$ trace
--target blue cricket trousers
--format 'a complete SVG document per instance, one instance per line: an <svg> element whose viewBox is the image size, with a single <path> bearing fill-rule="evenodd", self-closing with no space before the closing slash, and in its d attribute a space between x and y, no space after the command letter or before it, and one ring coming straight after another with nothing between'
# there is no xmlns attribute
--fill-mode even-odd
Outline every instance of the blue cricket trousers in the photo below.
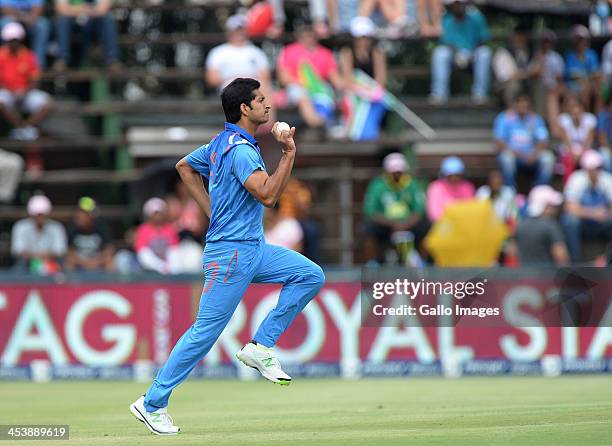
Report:
<svg viewBox="0 0 612 446"><path fill-rule="evenodd" d="M299 313L317 294L325 280L322 268L297 252L284 248L266 244L263 238L259 241L228 242L224 241L207 243L204 252L204 286L195 323L186 331L176 344L164 366L160 370L145 396L145 408L150 412L167 406L171 391L184 380L200 360L207 354L226 326L250 283L282 283L283 287L276 306L262 322L253 338L256 342L268 347L274 346L279 338Z"/></svg>

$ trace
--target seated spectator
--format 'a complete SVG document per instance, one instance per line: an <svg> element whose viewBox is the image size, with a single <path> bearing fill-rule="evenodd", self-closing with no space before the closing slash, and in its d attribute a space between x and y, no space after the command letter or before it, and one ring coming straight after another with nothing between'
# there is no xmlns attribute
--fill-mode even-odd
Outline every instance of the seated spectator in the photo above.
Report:
<svg viewBox="0 0 612 446"><path fill-rule="evenodd" d="M52 208L51 202L45 195L35 195L30 198L27 205L28 218L22 219L16 222L13 227L11 237L11 253L15 260L15 268L24 269L41 274L51 274L59 271L67 250L66 235L65 230L61 223L49 218Z"/></svg>
<svg viewBox="0 0 612 446"><path fill-rule="evenodd" d="M556 34L550 30L545 30L540 34L539 41L539 46L534 56L533 61L534 70L541 81L541 86L544 90L545 102L545 109L547 121L552 130L556 125L557 118L559 114L559 106L562 95L565 89L563 78L565 70L565 64L560 54L555 50L555 46L557 38Z"/></svg>
<svg viewBox="0 0 612 446"><path fill-rule="evenodd" d="M275 209L265 209L265 237L266 243L273 245L280 246L293 250L297 252L302 252L303 247L304 234L298 220L290 216L283 216Z"/></svg>
<svg viewBox="0 0 612 446"><path fill-rule="evenodd" d="M486 19L477 9L467 6L467 0L444 0L447 10L442 21L442 33L439 44L434 50L432 57L432 81L430 101L435 104L447 102L449 95L451 70L453 66L465 70L469 65L473 65L474 79L472 90L472 97L475 102L480 103L486 100L488 95L490 79L491 51L485 44L490 37Z"/></svg>
<svg viewBox="0 0 612 446"><path fill-rule="evenodd" d="M407 14L407 4L406 0L361 0L358 13L359 17L366 17L370 18L374 12L378 10L388 25L384 33L385 38L396 39L407 36L413 35L418 29L416 18L412 17Z"/></svg>
<svg viewBox="0 0 612 446"><path fill-rule="evenodd" d="M351 23L352 45L341 49L340 64L341 72L346 88L341 107L343 124L347 134L352 140L374 140L379 138L382 121L388 109L384 101L387 76L387 66L384 52L373 40L375 29L373 22L367 17L355 17Z"/></svg>
<svg viewBox="0 0 612 446"><path fill-rule="evenodd" d="M602 170L603 160L601 154L594 150L586 150L580 160L582 169L573 173L566 184L564 193L566 201L562 222L573 262L583 262L581 246L581 239L586 238L600 239L605 243L612 241L612 174Z"/></svg>
<svg viewBox="0 0 612 446"><path fill-rule="evenodd" d="M193 198L189 193L185 185L182 181L177 181L175 188L175 195L169 196L166 200L168 207L168 219L174 226L181 240L190 239L199 243L202 241L207 225L207 219Z"/></svg>
<svg viewBox="0 0 612 446"><path fill-rule="evenodd" d="M10 134L10 138L24 140L37 140L39 132L36 127L42 120L46 118L52 109L52 100L50 95L36 88L36 83L40 76L40 71L34 53L24 46L23 41L25 37L25 31L21 24L14 21L3 26L1 34L3 42L8 42L0 48L0 108L3 116L13 128ZM23 118L21 114L22 111L28 114L27 118Z"/></svg>
<svg viewBox="0 0 612 446"><path fill-rule="evenodd" d="M331 125L334 117L335 103L334 92L328 83L340 91L343 87L343 82L338 72L333 53L328 49L320 45L310 22L305 22L297 27L297 41L284 47L278 56L277 69L277 75L280 83L286 90L288 105L297 105L303 119L309 127L321 127L326 124Z"/></svg>
<svg viewBox="0 0 612 446"><path fill-rule="evenodd" d="M417 18L421 36L428 38L438 38L442 33L441 19L442 17L442 0L417 0Z"/></svg>
<svg viewBox="0 0 612 446"><path fill-rule="evenodd" d="M67 270L94 271L105 271L110 272L114 271L114 248L110 234L107 227L98 221L97 216L98 209L95 201L89 197L81 197L78 202L78 208L75 214L73 223L68 232L68 251L65 265Z"/></svg>
<svg viewBox="0 0 612 446"><path fill-rule="evenodd" d="M512 108L499 114L495 120L494 127L494 134L495 142L498 152L498 160L504 179L505 184L512 187L516 190L516 180L517 172L524 171L535 174L535 185L547 184L552 176L555 159L553 154L548 148L548 140L549 134L543 119L538 115L530 111L530 99L525 93L519 93L514 99Z"/></svg>
<svg viewBox="0 0 612 446"><path fill-rule="evenodd" d="M566 72L566 77L568 89L579 98L587 111L592 109L591 99L595 98L595 110L601 109L601 96L600 91L601 73L598 54L590 47L590 32L584 25L575 25L571 31L572 47L566 54L565 58Z"/></svg>
<svg viewBox="0 0 612 446"><path fill-rule="evenodd" d="M364 253L367 261L375 261L382 262L385 248L390 245L393 233L409 231L413 233L416 247L420 250L422 243L431 225L425 216L425 207L423 189L414 178L408 174L408 164L404 156L400 153L391 153L384 158L383 163L384 173L372 180L368 185L364 199L365 234L364 247Z"/></svg>
<svg viewBox="0 0 612 446"><path fill-rule="evenodd" d="M82 37L81 56L86 56L88 48L94 33L98 35L98 40L103 44L105 64L114 71L120 68L117 28L114 20L110 12L112 5L112 0L56 0L55 4L56 20L56 32L59 49L58 57L54 66L55 70L62 71L71 61L72 36L74 28L80 28Z"/></svg>
<svg viewBox="0 0 612 446"><path fill-rule="evenodd" d="M20 22L26 28L31 39L31 47L34 51L36 55L39 67L44 69L46 65L46 54L50 31L50 25L49 21L44 15L44 6L45 0L0 0L0 7L3 17L0 21L0 28L13 21Z"/></svg>
<svg viewBox="0 0 612 446"><path fill-rule="evenodd" d="M497 50L494 55L492 64L496 79L501 89L505 105L509 107L516 94L521 91L527 91L530 86L530 80L537 74L532 63L532 58L529 46L529 29L520 25L513 32L510 43L507 48L502 47Z"/></svg>
<svg viewBox="0 0 612 446"><path fill-rule="evenodd" d="M516 195L515 190L503 183L503 176L499 170L493 170L489 172L487 184L480 186L476 192L476 198L484 200L490 200L496 214L502 222L511 223L514 219L516 215L516 206L515 201Z"/></svg>
<svg viewBox="0 0 612 446"><path fill-rule="evenodd" d="M597 146L599 147L599 151L603 157L603 166L606 171L612 173L612 94L610 94L607 100L605 108L598 114L597 133Z"/></svg>
<svg viewBox="0 0 612 446"><path fill-rule="evenodd" d="M446 207L455 202L469 199L474 197L475 193L475 189L472 183L464 179L465 167L461 159L455 156L449 156L442 160L440 168L440 178L429 184L427 191L427 216L433 222L437 221L443 214Z"/></svg>
<svg viewBox="0 0 612 446"><path fill-rule="evenodd" d="M155 271L161 274L177 273L180 268L180 254L178 249L179 241L178 235L175 228L167 220L167 205L165 201L155 197L146 201L143 207L143 213L146 221L137 228L135 236L134 247L140 265L146 270Z"/></svg>
<svg viewBox="0 0 612 446"><path fill-rule="evenodd" d="M521 265L563 266L569 264L569 256L561 228L555 218L563 201L563 195L547 185L541 185L533 188L528 197L528 217L520 222L515 233L515 238Z"/></svg>
<svg viewBox="0 0 612 446"><path fill-rule="evenodd" d="M313 199L310 189L302 182L294 178L290 178L288 183L278 202L278 219L289 218L295 219L299 223L303 237L302 247L299 251L312 261L318 263L320 259L320 237L321 237L319 224L311 215L311 211Z"/></svg>
<svg viewBox="0 0 612 446"><path fill-rule="evenodd" d="M559 115L557 124L558 132L558 136L562 142L561 150L562 152L562 160L564 167L564 181L566 181L575 169L579 159L586 150L592 148L595 140L595 132L597 124L597 118L592 114L585 111L580 101L574 96L568 95L565 99L565 104L566 112Z"/></svg>
<svg viewBox="0 0 612 446"><path fill-rule="evenodd" d="M350 46L343 47L340 56L340 69L346 86L360 86L354 77L354 70L359 69L375 80L378 84L384 88L387 82L387 66L385 54L381 47L377 45L373 39L375 32L375 27L373 23L369 18L361 17L355 17L352 21L350 30L352 38L352 42Z"/></svg>
<svg viewBox="0 0 612 446"><path fill-rule="evenodd" d="M219 90L238 77L258 79L261 85L261 92L268 98L272 98L272 84L270 68L270 64L267 57L263 51L249 41L245 30L246 20L243 15L233 15L228 18L225 25L226 30L227 42L213 48L209 53L206 60L205 80L208 85ZM269 123L276 122L275 108L271 108Z"/></svg>
<svg viewBox="0 0 612 446"><path fill-rule="evenodd" d="M271 85L270 64L264 52L249 41L245 30L246 20L243 15L234 15L229 17L225 24L227 42L213 48L209 53L206 60L205 80L209 86L221 90L234 79L239 77L254 78L260 81L262 90L266 96L270 97Z"/></svg>

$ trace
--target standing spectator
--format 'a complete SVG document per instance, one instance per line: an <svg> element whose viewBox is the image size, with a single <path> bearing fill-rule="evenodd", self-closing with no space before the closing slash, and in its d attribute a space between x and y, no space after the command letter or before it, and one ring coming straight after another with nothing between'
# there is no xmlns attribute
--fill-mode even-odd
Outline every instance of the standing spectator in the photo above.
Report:
<svg viewBox="0 0 612 446"><path fill-rule="evenodd" d="M605 108L598 114L597 135L597 144L599 147L599 151L603 157L603 166L606 171L612 173L612 97L612 93L607 99Z"/></svg>
<svg viewBox="0 0 612 446"><path fill-rule="evenodd" d="M565 62L566 66L566 76L568 89L580 99L586 110L591 110L591 99L595 97L595 110L601 109L601 96L600 92L601 74L598 54L590 47L590 32L584 25L575 25L571 31L572 47L566 54Z"/></svg>
<svg viewBox="0 0 612 446"><path fill-rule="evenodd" d="M13 227L11 237L11 253L15 259L15 266L20 269L25 269L42 274L47 274L58 272L61 268L61 263L66 253L67 247L65 230L61 223L49 218L52 208L50 200L45 195L35 195L30 198L27 205L28 218L22 219L16 222Z"/></svg>
<svg viewBox="0 0 612 446"><path fill-rule="evenodd" d="M541 185L533 188L528 197L528 217L519 223L515 235L519 258L522 265L563 266L569 264L569 256L561 228L555 218L559 207L563 201L563 195L547 185Z"/></svg>
<svg viewBox="0 0 612 446"><path fill-rule="evenodd" d="M332 120L334 112L334 93L328 83L339 90L343 89L343 83L332 52L318 43L317 37L310 22L304 22L297 27L297 41L284 47L279 54L277 64L277 73L280 84L286 89L287 97L289 104L298 106L301 116L309 127L321 127Z"/></svg>
<svg viewBox="0 0 612 446"><path fill-rule="evenodd" d="M474 81L472 89L472 99L478 103L485 101L488 95L490 79L491 51L485 44L490 38L488 27L485 17L476 9L472 7L467 8L467 0L444 0L447 9L442 22L442 34L439 45L435 49L432 56L432 83L430 100L435 104L447 102L449 96L451 68L455 66L463 70L472 64L474 73Z"/></svg>
<svg viewBox="0 0 612 446"><path fill-rule="evenodd" d="M414 178L408 174L408 164L404 156L400 153L391 153L384 158L383 163L384 173L371 181L368 185L364 199L365 234L364 247L366 261L382 261L383 248L389 246L393 232L411 231L414 235L415 243L418 250L429 229L430 224L425 216L425 209L424 194L422 188Z"/></svg>
<svg viewBox="0 0 612 446"><path fill-rule="evenodd" d="M581 242L583 238L597 238L608 244L612 239L612 174L602 170L603 160L601 154L594 150L586 150L580 160L582 169L573 173L566 184L564 193L566 198L565 211L562 220L571 256L573 262L582 262Z"/></svg>
<svg viewBox="0 0 612 446"><path fill-rule="evenodd" d="M521 91L527 91L531 84L530 80L537 75L531 62L531 54L529 46L529 41L528 28L520 26L515 28L508 48L501 47L495 53L493 57L493 68L495 76L501 90L505 105L509 107L515 95Z"/></svg>
<svg viewBox="0 0 612 446"><path fill-rule="evenodd" d="M446 207L455 202L473 198L475 194L475 189L472 183L464 179L465 167L463 162L459 157L453 156L449 156L442 160L440 168L440 178L432 182L427 189L427 214L429 219L433 222L437 221L443 214Z"/></svg>
<svg viewBox="0 0 612 446"><path fill-rule="evenodd" d="M559 106L562 95L565 89L563 78L565 70L565 64L560 54L555 50L555 46L557 38L556 34L550 30L544 30L541 34L539 40L539 46L534 56L533 61L534 68L541 82L536 88L543 89L546 117L551 129L555 127L559 113ZM540 91L536 91L536 97L540 97ZM544 107L540 107L544 114Z"/></svg>
<svg viewBox="0 0 612 446"><path fill-rule="evenodd" d="M167 220L167 205L165 201L160 198L155 197L146 201L143 207L143 213L146 221L138 227L135 236L134 247L139 262L145 270L155 271L162 274L175 273L180 269L180 255L178 250L179 240L176 230Z"/></svg>
<svg viewBox="0 0 612 446"><path fill-rule="evenodd" d="M428 38L438 38L442 33L441 18L442 20L442 4L441 0L417 0L417 17L421 36Z"/></svg>
<svg viewBox="0 0 612 446"><path fill-rule="evenodd" d="M562 142L562 159L564 167L564 180L566 181L575 169L578 161L583 153L588 149L592 148L594 143L597 124L597 118L592 114L585 111L580 101L574 96L568 95L565 100L566 104L566 112L561 114L558 118L558 136Z"/></svg>
<svg viewBox="0 0 612 446"><path fill-rule="evenodd" d="M483 200L490 200L496 215L504 222L508 223L514 220L516 213L516 206L515 202L516 196L515 190L503 183L503 176L499 170L493 170L489 172L487 184L480 186L476 192L476 198Z"/></svg>
<svg viewBox="0 0 612 446"><path fill-rule="evenodd" d="M2 29L2 40L7 43L0 48L0 104L2 115L13 128L10 135L13 139L32 140L37 138L39 133L36 127L52 110L52 101L50 95L36 88L36 83L40 76L40 71L34 53L24 46L22 41L25 37L25 31L21 24L14 21L5 25ZM21 110L29 114L25 120L21 115Z"/></svg>
<svg viewBox="0 0 612 446"><path fill-rule="evenodd" d="M50 31L50 22L44 15L44 6L45 0L0 0L0 7L3 17L0 23L2 27L8 23L15 21L22 23L26 28L31 38L31 45L36 55L39 66L44 69L46 65L46 54Z"/></svg>
<svg viewBox="0 0 612 446"><path fill-rule="evenodd" d="M68 234L68 251L66 259L66 270L94 271L114 271L114 264L113 260L114 252L114 247L107 227L98 221L97 216L97 206L95 201L90 197L81 197L78 202L78 208L75 214L73 224L69 229Z"/></svg>
<svg viewBox="0 0 612 446"><path fill-rule="evenodd" d="M498 152L498 161L504 177L505 184L512 187L516 190L516 177L518 171L526 171L535 174L535 185L547 184L552 176L555 159L553 154L548 149L548 142L549 134L543 119L538 115L530 111L530 98L524 93L519 93L514 99L512 108L499 114L494 122L494 134L495 142Z"/></svg>
<svg viewBox="0 0 612 446"><path fill-rule="evenodd" d="M98 35L98 40L103 44L105 61L106 65L113 70L120 69L117 30L115 22L110 12L112 5L112 0L56 0L55 4L56 20L56 31L59 48L58 58L53 68L59 71L63 70L71 62L71 55L72 37L74 28L80 28L82 37L81 54L85 56L94 33Z"/></svg>

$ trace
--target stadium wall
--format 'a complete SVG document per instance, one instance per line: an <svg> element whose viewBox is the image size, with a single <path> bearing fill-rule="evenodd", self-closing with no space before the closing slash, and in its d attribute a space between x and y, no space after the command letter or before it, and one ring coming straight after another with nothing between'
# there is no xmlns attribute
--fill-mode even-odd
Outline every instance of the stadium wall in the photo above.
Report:
<svg viewBox="0 0 612 446"><path fill-rule="evenodd" d="M278 344L279 356L288 373L298 376L341 376L347 378L366 376L447 376L517 374L612 373L612 306L608 307L598 326L580 327L513 326L502 313L495 321L484 326L424 326L390 323L385 326L362 326L360 273L349 274L328 274L327 284L283 336ZM85 278L58 283L49 279L29 282L17 277L3 276L0 285L0 379L30 379L43 381L51 379L149 379L163 362L178 339L191 323L196 315L201 287L198 278L188 277L163 281L158 277L134 281L119 277ZM234 355L255 331L259 323L275 304L280 288L272 285L253 285L249 289L221 338L193 373L192 377L252 378L251 371L234 363ZM534 307L545 303L556 285L551 281L534 279L530 292L523 282L509 281L501 277L495 285L501 308L517 296L524 296L524 303Z"/></svg>

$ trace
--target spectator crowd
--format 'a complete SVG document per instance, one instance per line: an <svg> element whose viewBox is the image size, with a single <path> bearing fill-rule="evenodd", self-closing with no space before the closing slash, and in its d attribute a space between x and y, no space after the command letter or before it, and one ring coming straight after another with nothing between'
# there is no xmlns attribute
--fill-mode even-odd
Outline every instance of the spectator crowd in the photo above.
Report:
<svg viewBox="0 0 612 446"><path fill-rule="evenodd" d="M612 40L599 52L593 47L589 28L577 23L569 31L569 48L562 54L557 51L558 34L545 28L536 32L520 23L505 44L493 45L486 16L469 0L308 0L310 14L287 26L283 0L258 1L248 10L227 17L224 23L226 42L207 52L203 79L209 88L220 89L237 77L259 78L265 95L271 97L276 107L296 107L306 126L324 131L328 136L357 140L377 138L389 103L387 58L380 40L419 36L436 41L431 54L430 104L438 107L450 100L452 72L467 71L472 74L471 101L476 106L488 103L496 95L504 106L493 123L492 134L499 169L489 173L487 183L478 188L470 181L470 166L456 155L442 159L438 177L426 186L412 173L405 155L395 152L384 157L382 174L371 181L364 197L363 251L366 262L383 262L389 245L409 246L423 263L434 262L425 242L433 227L445 218L447 209L460 201L479 200L490 202L495 215L512 229L499 260L509 265L523 264L584 262L583 240L595 238L608 245L612 238L612 87ZM79 200L72 225L67 232L60 223L49 218L52 203L43 195L32 196L27 207L29 217L14 224L10 247L17 267L46 273L61 270L156 271L162 274L198 271L201 251L199 243L207 225L184 189L169 197L154 197L143 203L142 223L118 245L98 218L98 203L88 196ZM93 36L102 43L105 64L110 71L121 71L116 24L111 14L112 0L56 0L52 8L42 0L0 0L2 46L0 50L0 112L11 127L11 139L36 140L39 125L53 109L53 98L37 86L51 55L51 71L59 73L86 60ZM284 200L266 215L266 238L300 251L315 259L319 256L319 225L310 215L313 197L307 186L297 181L290 183ZM273 61L251 38L276 40L290 27L296 39L282 47ZM320 42L339 33L348 33L352 39L335 53ZM74 32L81 34L79 55L72 54ZM50 39L56 39L55 51L50 51Z"/></svg>

